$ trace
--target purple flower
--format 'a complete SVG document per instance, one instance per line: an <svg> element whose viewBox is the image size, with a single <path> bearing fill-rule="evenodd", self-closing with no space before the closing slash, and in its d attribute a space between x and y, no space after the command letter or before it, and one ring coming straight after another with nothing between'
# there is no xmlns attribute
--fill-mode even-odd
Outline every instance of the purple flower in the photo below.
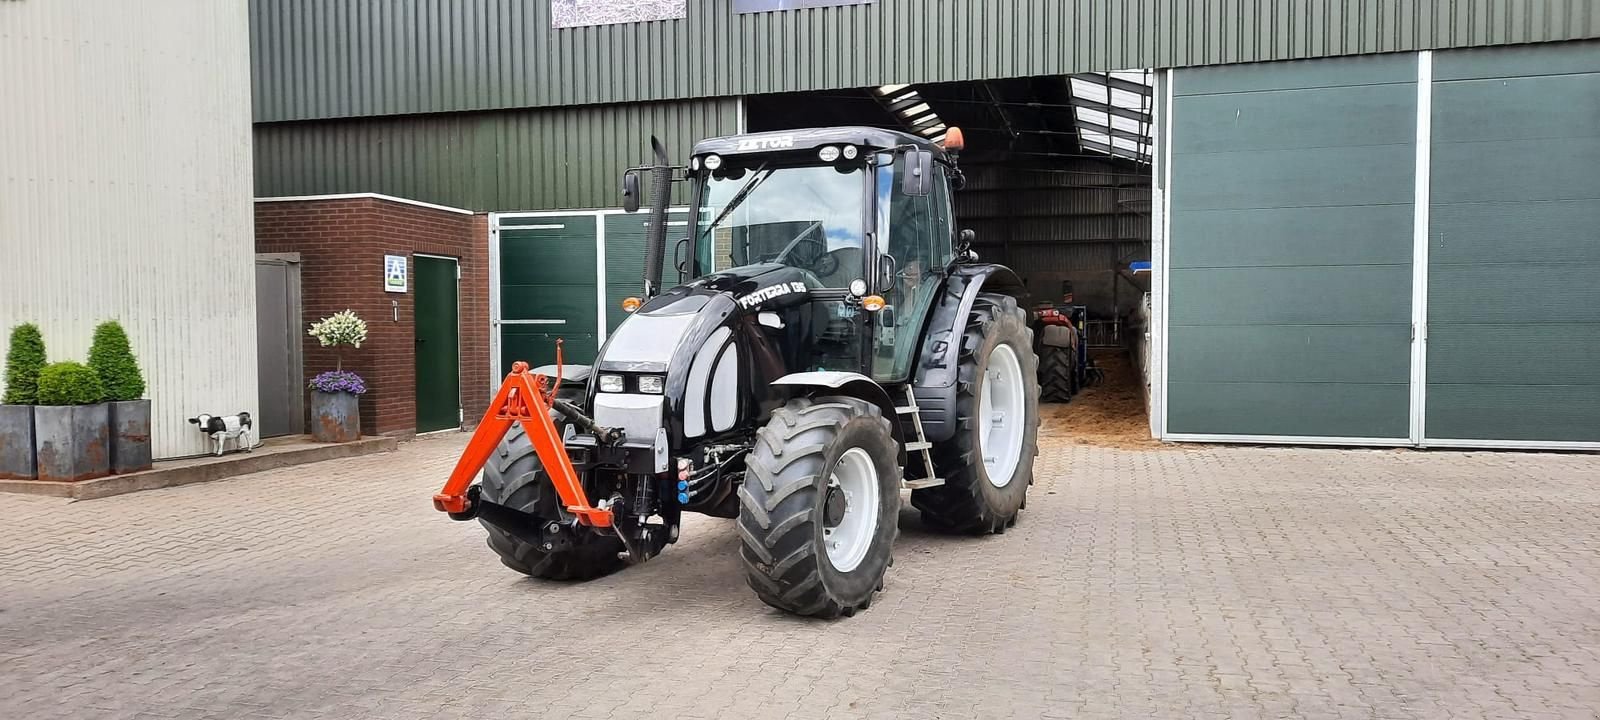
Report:
<svg viewBox="0 0 1600 720"><path fill-rule="evenodd" d="M362 378L354 372L348 371L327 371L314 376L309 385L310 389L327 393L346 392L359 395L366 393L366 387Z"/></svg>

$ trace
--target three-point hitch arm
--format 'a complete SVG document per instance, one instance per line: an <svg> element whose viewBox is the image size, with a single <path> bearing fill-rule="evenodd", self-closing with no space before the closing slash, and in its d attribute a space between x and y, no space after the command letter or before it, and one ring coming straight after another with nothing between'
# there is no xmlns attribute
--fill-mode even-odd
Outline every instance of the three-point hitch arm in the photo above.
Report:
<svg viewBox="0 0 1600 720"><path fill-rule="evenodd" d="M528 363L517 361L490 403L484 416L442 490L433 497L434 508L458 517L476 514L472 506L474 493L469 496L468 489L514 423L521 423L564 506L583 524L606 529L612 526L612 513L609 509L592 506L568 455L559 431L551 418L551 403L561 406L564 415L575 415L575 409L554 397L554 392L545 376L529 372ZM589 420L578 413L577 423Z"/></svg>

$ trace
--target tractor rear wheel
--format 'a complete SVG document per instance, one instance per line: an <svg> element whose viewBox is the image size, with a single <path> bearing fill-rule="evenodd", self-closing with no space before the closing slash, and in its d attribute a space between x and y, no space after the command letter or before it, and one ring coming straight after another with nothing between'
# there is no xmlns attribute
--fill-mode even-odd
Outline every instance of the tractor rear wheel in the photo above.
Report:
<svg viewBox="0 0 1600 720"><path fill-rule="evenodd" d="M829 618L852 614L869 606L891 561L900 504L900 472L897 447L888 422L876 405L850 397L799 398L774 411L771 421L758 431L755 445L746 462L747 474L740 488L739 532L742 543L741 556L749 584L764 603L794 614Z"/></svg>
<svg viewBox="0 0 1600 720"><path fill-rule="evenodd" d="M533 577L556 580L587 580L614 572L626 563L618 555L626 549L615 535L579 525L573 525L573 535L565 546L548 551L480 518L488 534L488 545L508 568ZM495 456L486 464L480 490L482 499L528 513L546 521L564 520L557 494L520 422L508 431Z"/></svg>
<svg viewBox="0 0 1600 720"><path fill-rule="evenodd" d="M975 534L999 533L1014 524L1033 478L1034 459L1037 454L1038 396L1037 362L1025 313L1012 297L984 293L978 297L961 341L955 436L934 446L933 453L937 473L946 480L941 486L913 491L911 501L928 525L951 532Z"/></svg>
<svg viewBox="0 0 1600 720"><path fill-rule="evenodd" d="M1045 402L1062 403L1070 402L1076 391L1073 369L1075 353L1072 348L1042 345L1038 354L1040 399Z"/></svg>

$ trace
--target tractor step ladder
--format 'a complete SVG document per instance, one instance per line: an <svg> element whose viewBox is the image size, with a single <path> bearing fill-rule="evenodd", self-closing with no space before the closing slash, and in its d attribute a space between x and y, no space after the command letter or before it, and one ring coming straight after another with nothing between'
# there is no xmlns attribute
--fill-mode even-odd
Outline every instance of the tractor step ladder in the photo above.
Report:
<svg viewBox="0 0 1600 720"><path fill-rule="evenodd" d="M896 407L898 415L910 415L915 433L915 440L906 443L905 448L908 453L920 453L927 471L925 478L913 480L903 480L905 486L914 490L941 486L945 483L944 479L936 477L935 466L931 456L932 443L927 441L921 418L912 387L908 384L904 389L908 405Z"/></svg>

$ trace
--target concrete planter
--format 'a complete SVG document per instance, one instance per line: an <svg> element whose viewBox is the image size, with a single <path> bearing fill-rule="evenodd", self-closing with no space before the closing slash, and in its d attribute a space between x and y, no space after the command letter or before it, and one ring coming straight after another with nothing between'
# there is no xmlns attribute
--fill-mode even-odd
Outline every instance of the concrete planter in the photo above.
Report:
<svg viewBox="0 0 1600 720"><path fill-rule="evenodd" d="M37 478L37 467L35 441L35 421L33 405L0 405L0 479L20 479L29 480Z"/></svg>
<svg viewBox="0 0 1600 720"><path fill-rule="evenodd" d="M346 392L329 393L313 390L311 394L311 433L314 439L320 442L350 442L361 438L358 395Z"/></svg>
<svg viewBox="0 0 1600 720"><path fill-rule="evenodd" d="M152 468L151 431L151 402L147 400L117 401L108 403L111 435L111 472L121 474L141 471Z"/></svg>
<svg viewBox="0 0 1600 720"><path fill-rule="evenodd" d="M80 406L35 406L35 446L37 451L38 479L52 481L79 481L109 475L111 466L109 408L106 403Z"/></svg>

